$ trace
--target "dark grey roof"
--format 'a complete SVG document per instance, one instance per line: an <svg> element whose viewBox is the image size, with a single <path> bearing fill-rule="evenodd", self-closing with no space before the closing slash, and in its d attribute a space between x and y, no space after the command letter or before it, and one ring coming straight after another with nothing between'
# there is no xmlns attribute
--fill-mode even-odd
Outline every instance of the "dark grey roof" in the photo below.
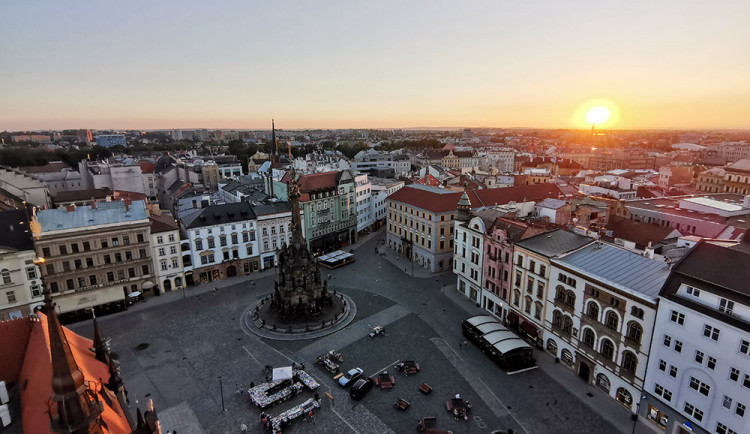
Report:
<svg viewBox="0 0 750 434"><path fill-rule="evenodd" d="M653 260L636 253L605 243L596 242L559 259L553 259L552 262L581 273L593 279L635 294L648 296L651 301L655 301L670 272L669 265L663 261Z"/></svg>
<svg viewBox="0 0 750 434"><path fill-rule="evenodd" d="M282 213L286 212L290 212L292 208L290 202L274 202L276 203L258 205L251 207L257 216L272 214Z"/></svg>
<svg viewBox="0 0 750 434"><path fill-rule="evenodd" d="M28 218L25 210L10 210L8 211L0 212L0 240L0 248L5 248L17 250L34 250L32 235L30 231Z"/></svg>
<svg viewBox="0 0 750 434"><path fill-rule="evenodd" d="M186 228L195 228L207 226L219 225L256 219L256 216L251 206L247 203L243 202L229 204L211 205L201 210L201 212L193 214L182 219L182 225Z"/></svg>
<svg viewBox="0 0 750 434"><path fill-rule="evenodd" d="M705 282L722 287L730 291L750 296L750 250L745 242L729 247L717 243L701 242L692 249L674 268L675 273L690 277Z"/></svg>
<svg viewBox="0 0 750 434"><path fill-rule="evenodd" d="M558 229L553 231L542 233L517 242L516 245L548 257L555 257L572 251L594 241L593 239L588 237L569 232L562 229Z"/></svg>

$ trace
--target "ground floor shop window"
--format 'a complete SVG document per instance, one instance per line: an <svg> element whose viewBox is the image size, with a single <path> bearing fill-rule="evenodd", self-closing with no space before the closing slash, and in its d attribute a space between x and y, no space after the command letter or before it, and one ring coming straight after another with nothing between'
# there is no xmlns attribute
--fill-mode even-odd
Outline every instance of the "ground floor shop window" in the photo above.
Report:
<svg viewBox="0 0 750 434"><path fill-rule="evenodd" d="M649 404L648 409L648 413L647 415L648 419L663 429L666 429L668 422L668 416L662 412L657 408Z"/></svg>
<svg viewBox="0 0 750 434"><path fill-rule="evenodd" d="M557 343L552 339L548 339L547 344L547 350L553 354L553 355L557 356L557 352L558 348Z"/></svg>
<svg viewBox="0 0 750 434"><path fill-rule="evenodd" d="M561 355L561 360L565 363L570 366L573 366L574 361L572 353L568 350L567 349L563 349Z"/></svg>
<svg viewBox="0 0 750 434"><path fill-rule="evenodd" d="M624 388L620 387L622 388L618 388L616 396L617 401L629 408L633 407L632 406L632 400L633 400L632 396L628 390Z"/></svg>
<svg viewBox="0 0 750 434"><path fill-rule="evenodd" d="M609 393L610 389L611 386L610 381L607 376L601 373L597 375L596 382L597 386L599 387L606 392Z"/></svg>

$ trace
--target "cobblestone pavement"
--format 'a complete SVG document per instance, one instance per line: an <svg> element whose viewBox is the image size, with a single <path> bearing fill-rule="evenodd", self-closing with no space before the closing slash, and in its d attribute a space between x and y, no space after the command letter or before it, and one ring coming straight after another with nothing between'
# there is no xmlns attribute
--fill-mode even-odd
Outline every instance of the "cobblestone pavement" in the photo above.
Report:
<svg viewBox="0 0 750 434"><path fill-rule="evenodd" d="M122 313L98 318L103 333L112 339L112 347L122 362L122 374L133 404L137 399L142 408L148 398L153 398L157 411L165 410L169 421L181 412L194 415L205 433L236 433L244 423L252 433L266 432L259 423L259 412L237 388L260 382L264 365L287 366L293 361L304 363L307 371L321 382L322 406L315 421L295 420L284 432L315 433L413 433L421 416L436 416L441 429L462 433L489 433L493 430L511 428L520 433L599 433L630 432L632 425L628 411L596 389L581 382L570 371L545 359L546 355L537 353L541 368L510 376L505 374L472 345L461 347L460 321L474 312L475 307L455 292L455 277L448 273L435 275L417 267L412 278L410 263L392 256L380 242L382 231L364 239L356 247L357 262L331 272L333 278L328 284L352 298L358 308L355 319L341 331L310 341L276 341L244 333L241 328L241 313L253 302L273 289L273 271L221 282L215 295L206 287L190 288L184 295L170 293ZM386 369L396 377L396 388L389 390L373 390L360 402L351 401L346 390L339 387L327 372L313 364L316 355L331 349L339 350L344 356L343 371L359 365L370 376ZM444 402L457 392L474 404L469 421L455 420L445 411ZM423 369L416 375L405 377L392 370L397 360L417 360ZM274 415L313 395L308 391L269 410ZM75 331L91 337L91 321L69 326ZM385 325L386 336L368 337L370 326ZM407 399L412 405L405 412L392 408L397 398ZM421 395L416 386L425 381L433 387L431 395ZM148 349L136 350L139 343L148 343ZM650 432L639 426L636 432Z"/></svg>

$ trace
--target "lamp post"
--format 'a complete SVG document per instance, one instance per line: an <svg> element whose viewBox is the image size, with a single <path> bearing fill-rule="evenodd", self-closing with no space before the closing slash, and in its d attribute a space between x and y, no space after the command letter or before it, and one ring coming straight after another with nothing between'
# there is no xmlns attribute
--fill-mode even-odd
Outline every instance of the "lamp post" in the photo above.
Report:
<svg viewBox="0 0 750 434"><path fill-rule="evenodd" d="M220 376L217 378L219 379L220 391L221 397L222 413L226 413L226 409L224 405L223 388L222 381L222 377Z"/></svg>
<svg viewBox="0 0 750 434"><path fill-rule="evenodd" d="M632 434L635 434L635 430L638 420L639 416L639 412L640 402L637 402L636 405L636 412L633 416L632 414L633 423Z"/></svg>

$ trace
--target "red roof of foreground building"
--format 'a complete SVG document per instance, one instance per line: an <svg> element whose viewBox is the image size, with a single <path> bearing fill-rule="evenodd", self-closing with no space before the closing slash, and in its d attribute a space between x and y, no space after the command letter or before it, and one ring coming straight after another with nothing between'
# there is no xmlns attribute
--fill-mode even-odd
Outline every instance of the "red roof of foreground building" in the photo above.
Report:
<svg viewBox="0 0 750 434"><path fill-rule="evenodd" d="M501 188L476 190L472 189L465 190L474 209L484 206L504 204L511 202L538 201L548 198L558 198L564 193L554 184L546 183L544 184L529 185ZM433 212L440 213L456 210L458 202L463 192L439 189L435 188L410 185L403 188L389 196L389 200L406 204Z"/></svg>
<svg viewBox="0 0 750 434"><path fill-rule="evenodd" d="M49 331L46 315L39 313L40 319L25 317L0 323L0 346L3 350L1 375L9 375L9 382L19 382L21 391L22 423L23 431L30 433L53 433L50 429L49 406L53 394L52 383L53 368L51 359ZM106 382L110 376L107 365L94 358L94 352L88 350L94 346L92 340L82 337L63 327L65 338L69 345L77 366L84 376L84 381L89 382L91 388L95 388L98 400L102 401L103 409L101 417L106 425L104 432L111 433L128 433L132 431L122 407L114 394L100 384L100 380ZM10 364L6 367L5 363L9 356Z"/></svg>
<svg viewBox="0 0 750 434"><path fill-rule="evenodd" d="M430 174L427 174L427 175L423 177L416 180L415 183L423 185L434 186L436 187L440 185L440 181L437 178Z"/></svg>
<svg viewBox="0 0 750 434"><path fill-rule="evenodd" d="M156 167L154 163L149 162L145 161L141 161L143 162L139 162L139 165L142 173L154 173Z"/></svg>

